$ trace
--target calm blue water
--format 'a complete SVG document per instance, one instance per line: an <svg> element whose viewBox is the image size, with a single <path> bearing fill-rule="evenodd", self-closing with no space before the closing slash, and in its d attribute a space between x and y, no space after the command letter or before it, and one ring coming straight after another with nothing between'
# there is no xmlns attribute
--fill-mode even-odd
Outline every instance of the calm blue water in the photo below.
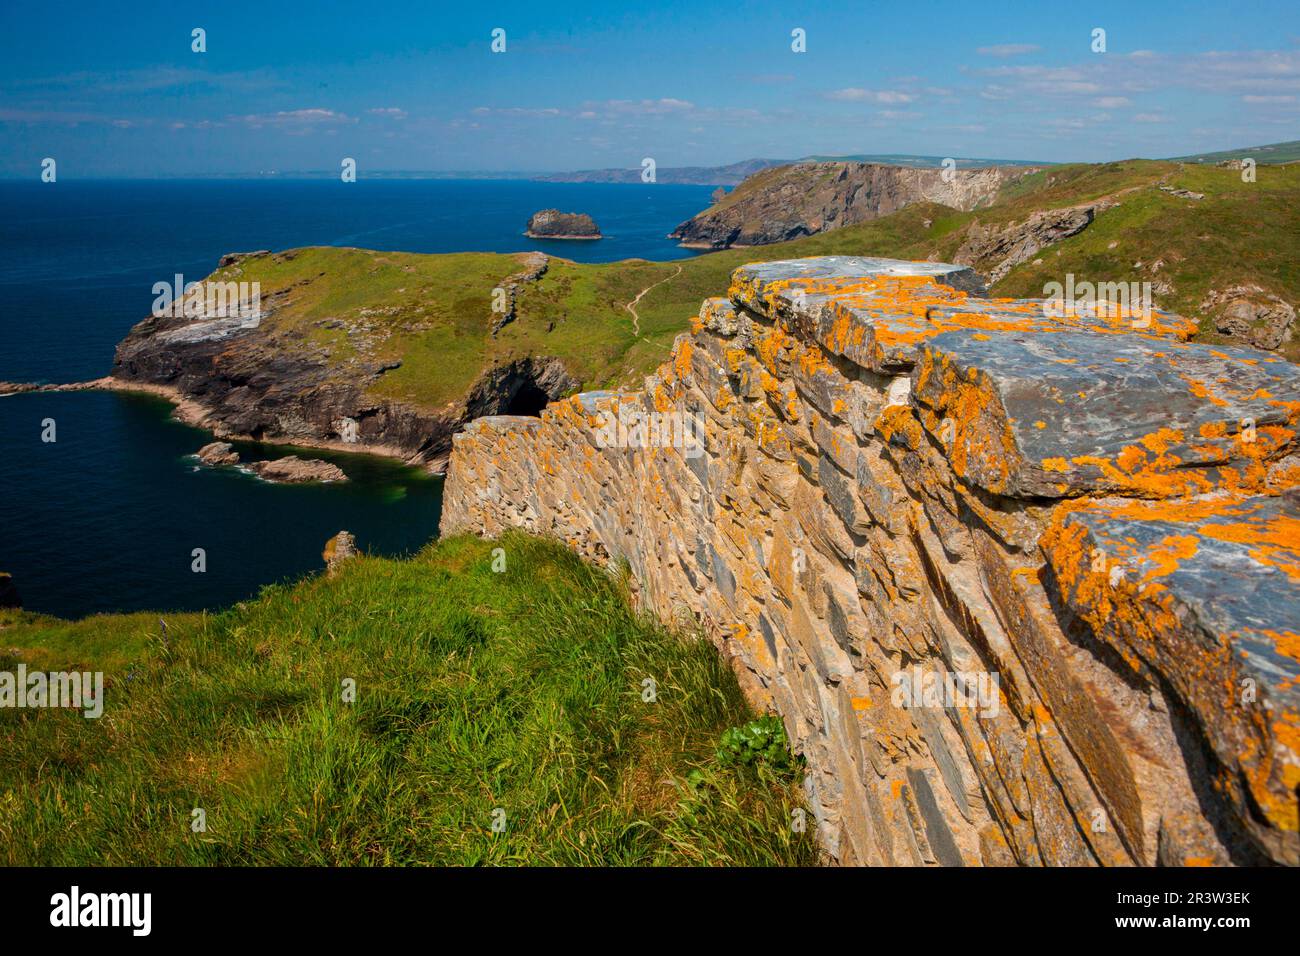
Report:
<svg viewBox="0 0 1300 956"><path fill-rule="evenodd" d="M98 377L110 369L114 346L151 307L153 282L206 276L223 252L308 245L338 245L419 252L536 250L591 263L635 257L663 260L692 255L664 238L668 230L709 204L710 187L466 181L360 182L350 185L332 181L0 183L0 380L65 382ZM354 481L340 485L273 486L228 469L199 468L188 456L211 437L170 421L166 402L121 394L75 393L0 398L0 569L13 573L26 607L71 618L98 611L217 608L254 594L261 585L320 569L322 545L344 527L369 551L385 554L409 553L436 535L441 499L441 482L387 460L309 452L339 462ZM530 213L549 206L590 213L608 237L598 242L535 241L521 235ZM277 457L293 449L244 446L245 457ZM207 573L191 572L191 551L206 550ZM41 442L41 421L55 419L57 442Z"/></svg>

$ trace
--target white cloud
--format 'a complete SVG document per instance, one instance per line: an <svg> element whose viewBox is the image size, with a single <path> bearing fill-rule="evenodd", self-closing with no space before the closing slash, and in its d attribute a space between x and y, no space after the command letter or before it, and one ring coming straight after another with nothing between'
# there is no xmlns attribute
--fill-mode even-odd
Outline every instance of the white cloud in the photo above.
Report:
<svg viewBox="0 0 1300 956"><path fill-rule="evenodd" d="M486 116L490 115L499 116L536 118L549 118L564 115L564 111L557 108L505 107L491 107L479 106L470 111L476 115Z"/></svg>
<svg viewBox="0 0 1300 956"><path fill-rule="evenodd" d="M319 128L357 122L344 113L322 108L308 108L289 111L280 111L264 114L248 114L230 118L254 129L267 127L303 131L312 128Z"/></svg>
<svg viewBox="0 0 1300 956"><path fill-rule="evenodd" d="M895 90L871 90L860 88L843 88L823 94L825 98L838 101L864 101L877 103L882 105L911 103L917 99L916 94Z"/></svg>
<svg viewBox="0 0 1300 956"><path fill-rule="evenodd" d="M589 107L620 115L659 115L686 112L694 110L694 104L689 101L672 98L661 98L659 99L625 100L609 100L596 104L584 104Z"/></svg>
<svg viewBox="0 0 1300 956"><path fill-rule="evenodd" d="M387 107L383 108L374 108L367 110L367 114L395 119L403 119L407 118L408 114L405 110L393 107Z"/></svg>
<svg viewBox="0 0 1300 956"><path fill-rule="evenodd" d="M1042 48L1034 44L1024 44L1008 43L979 47L976 51L979 55L997 57L1008 57L1022 55L1037 52Z"/></svg>
<svg viewBox="0 0 1300 956"><path fill-rule="evenodd" d="M1300 93L1300 51L1247 50L1226 52L1216 51L1192 54L1164 54L1148 51L1092 57L1074 66L1009 65L966 70L990 80L981 94L985 99L1005 99L1015 96L1038 96L1061 97L1094 96L1101 98L1171 89L1189 89L1213 94L1274 95Z"/></svg>

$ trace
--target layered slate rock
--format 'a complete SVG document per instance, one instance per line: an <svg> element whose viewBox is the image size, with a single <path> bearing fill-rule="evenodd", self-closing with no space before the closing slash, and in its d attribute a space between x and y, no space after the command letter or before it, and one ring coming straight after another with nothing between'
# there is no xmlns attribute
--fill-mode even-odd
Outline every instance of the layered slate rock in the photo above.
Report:
<svg viewBox="0 0 1300 956"><path fill-rule="evenodd" d="M975 298L984 292L980 277L967 267L931 262L902 262L861 257L828 257L817 259L749 265L737 270L729 294L736 303L786 324L794 333L881 375L897 374L913 368L927 342L949 330L969 329L984 336L999 332L1081 331L1111 333L1133 332L1184 339L1196 331L1194 322L1163 312L1132 307L1021 300Z"/></svg>
<svg viewBox="0 0 1300 956"><path fill-rule="evenodd" d="M754 704L777 710L809 768L806 789L822 847L839 862L878 865L1116 865L1300 863L1296 789L1300 782L1300 523L1298 517L1300 370L1268 353L1187 343L1195 323L1163 312L982 297L962 266L844 257L746 265L734 273L728 297L706 299L689 333L639 392L587 393L547 406L540 419L474 421L457 437L445 492L444 527L493 534L514 526L561 538L590 558L631 568L635 594L665 620L700 622L733 664ZM964 687L994 680L996 692L982 703L900 694L902 674L910 686Z"/></svg>
<svg viewBox="0 0 1300 956"><path fill-rule="evenodd" d="M1259 839L1287 863L1300 863L1276 832L1293 833L1299 828L1297 794L1300 778L1300 500L1295 489L1285 495L1243 496L1218 495L1158 502L1100 500L1060 512L1041 542L1061 601L1140 675L1158 677L1172 687L1181 704L1197 715L1213 747L1216 789L1232 800L1241 819L1252 822L1260 814L1268 824L1253 826Z"/></svg>
<svg viewBox="0 0 1300 956"><path fill-rule="evenodd" d="M1300 409L1300 368L1267 353L1171 341L1131 333L1059 332L984 332L965 330L942 333L925 345L911 384L927 430L945 446L957 475L988 491L1017 496L1063 497L1087 493L1119 492L1152 498L1263 486L1269 463L1295 450Z"/></svg>

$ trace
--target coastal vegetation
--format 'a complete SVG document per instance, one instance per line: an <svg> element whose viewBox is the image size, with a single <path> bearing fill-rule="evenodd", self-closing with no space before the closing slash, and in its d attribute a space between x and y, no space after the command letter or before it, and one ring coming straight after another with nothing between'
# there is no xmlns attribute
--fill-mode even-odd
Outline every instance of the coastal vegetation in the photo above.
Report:
<svg viewBox="0 0 1300 956"><path fill-rule="evenodd" d="M817 862L810 814L805 828L799 774L770 722L756 724L731 671L707 639L667 628L631 611L622 583L555 544L512 533L493 543L462 537L440 540L409 561L358 556L319 576L265 589L259 597L217 614L101 615L70 622L14 610L0 610L0 669L104 671L104 709L98 720L67 709L0 709L0 865L652 865L803 865ZM768 730L762 749L741 762L730 757L737 734L752 740L755 726Z"/></svg>

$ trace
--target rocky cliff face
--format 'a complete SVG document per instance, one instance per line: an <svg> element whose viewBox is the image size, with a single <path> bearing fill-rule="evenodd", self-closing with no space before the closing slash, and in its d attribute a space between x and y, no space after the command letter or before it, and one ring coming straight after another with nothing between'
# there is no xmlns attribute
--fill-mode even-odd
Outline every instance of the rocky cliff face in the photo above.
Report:
<svg viewBox="0 0 1300 956"><path fill-rule="evenodd" d="M558 537L591 558L630 565L641 602L667 620L698 622L732 661L755 703L777 710L808 765L807 792L825 851L843 864L1076 865L1300 863L1300 368L1268 353L1187 343L1193 324L1172 315L1049 316L1038 302L981 299L969 268L836 257L745 266L735 272L727 298L706 300L693 333L678 338L673 357L635 393L589 393L549 406L540 418L484 417L456 437L445 494L443 528L495 534L512 525Z"/></svg>
<svg viewBox="0 0 1300 956"><path fill-rule="evenodd" d="M365 389L387 370L384 365L362 361L339 365L301 342L287 342L270 326L231 330L224 327L224 321L150 317L134 327L117 349L111 377L123 382L164 387L189 404L189 423L211 429L219 438L236 437L307 444L334 444L402 454L414 462L431 462L449 449L451 434L459 423L459 408L440 412L368 399Z"/></svg>
<svg viewBox="0 0 1300 956"><path fill-rule="evenodd" d="M955 170L945 179L944 170L852 162L818 162L782 166L753 175L714 206L678 226L669 236L691 246L716 249L764 244L794 239L887 215L916 202L929 201L969 211L993 200L1003 183L1038 170L1033 167L993 167L971 170Z"/></svg>
<svg viewBox="0 0 1300 956"><path fill-rule="evenodd" d="M262 318L255 323L229 318L151 316L135 326L117 348L111 379L118 383L157 389L180 403L179 415L191 424L211 429L218 438L240 438L390 454L439 470L451 448L451 435L472 417L522 409L530 414L579 385L557 358L529 357L488 366L460 399L436 408L373 398L368 389L400 363L379 361L361 350L341 361L299 328L278 324L275 313L296 291L292 288L262 298ZM499 325L512 318L517 286L544 274L548 258L539 254L524 257L525 270L504 282L508 311L491 319Z"/></svg>

